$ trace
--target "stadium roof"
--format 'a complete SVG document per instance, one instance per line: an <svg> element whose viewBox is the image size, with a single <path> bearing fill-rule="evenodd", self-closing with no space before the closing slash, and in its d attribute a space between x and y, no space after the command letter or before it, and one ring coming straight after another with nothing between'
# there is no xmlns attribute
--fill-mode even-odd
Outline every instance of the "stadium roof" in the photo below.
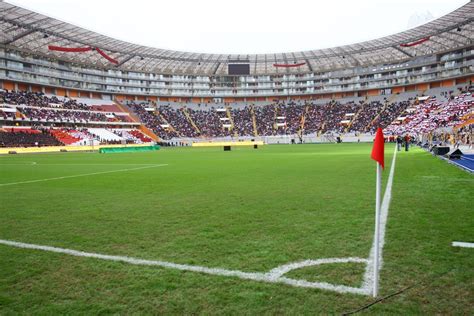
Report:
<svg viewBox="0 0 474 316"><path fill-rule="evenodd" d="M102 68L141 71L164 74L203 75L227 75L227 64L238 61L250 63L250 71L252 75L319 72L320 71L402 62L415 56L428 55L466 47L472 47L474 7L473 1L444 16L425 24L406 31L373 40L331 48L305 51L271 54L211 54L174 51L138 45L115 39L29 10L0 0L0 46L22 51L28 54L42 56ZM54 51L47 48L51 45L68 48L86 47L99 48L100 52L94 50L78 53ZM117 64L111 63L110 60L116 60Z"/></svg>

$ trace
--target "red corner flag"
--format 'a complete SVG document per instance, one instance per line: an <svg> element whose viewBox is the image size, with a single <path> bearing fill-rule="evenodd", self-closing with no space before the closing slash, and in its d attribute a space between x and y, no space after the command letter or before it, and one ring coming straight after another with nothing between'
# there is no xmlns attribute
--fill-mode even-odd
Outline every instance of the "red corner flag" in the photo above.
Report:
<svg viewBox="0 0 474 316"><path fill-rule="evenodd" d="M373 147L372 149L371 158L376 161L380 164L383 169L384 167L384 138L383 133L381 128L379 127L377 130Z"/></svg>

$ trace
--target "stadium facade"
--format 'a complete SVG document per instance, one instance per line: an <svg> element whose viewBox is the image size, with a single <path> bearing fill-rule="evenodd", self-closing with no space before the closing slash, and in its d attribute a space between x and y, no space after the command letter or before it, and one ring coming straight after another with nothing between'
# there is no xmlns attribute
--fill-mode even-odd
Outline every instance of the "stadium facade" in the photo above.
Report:
<svg viewBox="0 0 474 316"><path fill-rule="evenodd" d="M470 2L447 15L415 28L389 36L350 45L309 51L273 54L241 55L206 54L165 50L133 44L105 36L0 0L0 89L40 92L62 96L107 99L121 99L202 103L211 102L247 102L292 99L334 99L350 97L366 97L415 91L425 91L430 88L447 87L470 82L474 79L474 61L473 30L474 2Z"/></svg>

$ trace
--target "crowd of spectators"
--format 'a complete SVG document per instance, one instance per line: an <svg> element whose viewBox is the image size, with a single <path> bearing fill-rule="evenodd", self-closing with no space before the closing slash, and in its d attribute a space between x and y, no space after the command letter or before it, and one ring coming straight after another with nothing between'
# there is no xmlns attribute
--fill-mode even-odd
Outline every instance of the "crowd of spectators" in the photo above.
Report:
<svg viewBox="0 0 474 316"><path fill-rule="evenodd" d="M4 103L14 105L23 105L39 107L57 107L65 109L76 110L83 110L87 111L91 109L88 105L81 103L74 99L64 98L65 99L60 99L55 96L48 97L44 93L38 92L18 91L14 91L0 90L0 103Z"/></svg>
<svg viewBox="0 0 474 316"><path fill-rule="evenodd" d="M180 134L185 137L197 137L200 135L195 128L187 118L183 108L176 109L167 105L165 106L160 106L157 111L165 118L170 125L172 125L175 130L179 131Z"/></svg>
<svg viewBox="0 0 474 316"><path fill-rule="evenodd" d="M411 104L411 99L406 101L396 102L392 103L385 108L375 120L374 120L369 129L373 134L378 126L382 127L386 127L400 116Z"/></svg>
<svg viewBox="0 0 474 316"><path fill-rule="evenodd" d="M127 104L144 124L160 137L165 140L182 137L201 137L255 136L255 131L259 136L306 134L316 133L373 132L379 126L385 128L387 132L396 135L407 133L413 134L422 133L440 127L452 126L461 122L461 116L472 110L472 102L469 98L471 86L467 86L458 97L448 92L449 100L444 102L431 98L415 107L410 107L414 100L409 100L388 104L383 101L353 101L339 102L333 100L323 104L317 104L312 101L277 101L264 105L256 105L250 104L244 107L236 107L224 110L218 110L212 106L199 108L164 105L159 106L151 102L127 102ZM111 122L126 121L127 116L110 116L106 110L118 110L117 106L104 107L105 112L93 111L98 109L78 102L72 99L60 99L35 92L12 92L0 90L0 103L18 105L17 110L25 117L32 121L67 122ZM145 141L133 134L122 131L121 137L134 142ZM0 111L0 117L14 117L16 113ZM401 116L406 117L402 122L396 119ZM230 124L231 128L225 127L224 124Z"/></svg>
<svg viewBox="0 0 474 316"><path fill-rule="evenodd" d="M474 124L470 123L472 124L465 126L461 128L457 131L456 139L456 143L457 143L459 148L459 144L466 145L471 149L473 147L474 125Z"/></svg>
<svg viewBox="0 0 474 316"><path fill-rule="evenodd" d="M94 112L79 111L63 110L57 110L42 108L18 107L17 109L27 118L31 120L59 121L80 122L109 122L112 120L105 115L105 114Z"/></svg>
<svg viewBox="0 0 474 316"><path fill-rule="evenodd" d="M231 109L230 111L233 121L233 132L238 135L243 136L254 136L253 118L252 111L252 106L246 106L243 108L236 109Z"/></svg>
<svg viewBox="0 0 474 316"><path fill-rule="evenodd" d="M302 118L305 110L305 106L300 105L293 102L287 104L283 103L278 106L277 111L278 111L277 116L285 116L286 126L285 130L286 134L295 134L299 132L301 128Z"/></svg>
<svg viewBox="0 0 474 316"><path fill-rule="evenodd" d="M346 127L346 124L342 124L341 122L349 118L345 115L349 113L354 114L359 110L360 104L353 102L353 101L342 104L338 102L333 101L328 104L324 106L325 108L323 113L324 117L323 119L325 123L322 132L333 132L340 133L344 131Z"/></svg>
<svg viewBox="0 0 474 316"><path fill-rule="evenodd" d="M88 122L92 121L107 122L130 122L127 116L118 116L110 115L106 116L107 112L111 113L120 111L115 105L94 106L90 106L74 99L66 98L60 99L55 96L47 96L40 92L14 91L0 90L0 104L3 103L11 105L17 105L18 110L31 120L64 121L73 121ZM5 117L14 117L16 113L0 111L0 118Z"/></svg>
<svg viewBox="0 0 474 316"><path fill-rule="evenodd" d="M37 146L35 147L48 146L58 146L63 144L50 134L48 130L23 130L19 131L11 130L7 130L5 131L0 131L0 147L30 147Z"/></svg>
<svg viewBox="0 0 474 316"><path fill-rule="evenodd" d="M200 110L187 109L188 112L191 118L196 125L203 136L208 137L217 137L230 136L231 134L230 130L223 127L223 123L220 119L214 107L208 110Z"/></svg>
<svg viewBox="0 0 474 316"><path fill-rule="evenodd" d="M365 132L369 127L369 125L377 115L383 108L382 102L378 101L374 101L361 104L362 109L358 112L356 117L353 120L349 129L349 131L354 132Z"/></svg>
<svg viewBox="0 0 474 316"><path fill-rule="evenodd" d="M474 103L469 94L463 94L449 100L446 102L440 102L436 100L429 100L413 108L409 108L402 114L403 120L401 121L396 120L386 127L385 133L393 135L402 135L406 134L413 135L418 135L431 132L440 128L449 128L461 124L463 121L462 117L474 111Z"/></svg>
<svg viewBox="0 0 474 316"><path fill-rule="evenodd" d="M322 130L325 122L324 119L325 106L321 105L317 105L312 103L307 103L307 112L305 116L304 134L309 134L316 133Z"/></svg>
<svg viewBox="0 0 474 316"><path fill-rule="evenodd" d="M146 108L153 106L149 103L143 102L138 103L129 101L131 102L126 103L139 118L142 123L143 123L162 139L169 139L180 136L176 131L173 126L169 127L165 127L168 123L164 121L161 117L152 111L147 111Z"/></svg>
<svg viewBox="0 0 474 316"><path fill-rule="evenodd" d="M15 112L8 112L2 111L0 108L0 120L1 118L5 119L14 118L15 116Z"/></svg>
<svg viewBox="0 0 474 316"><path fill-rule="evenodd" d="M255 106L254 109L258 135L267 136L274 135L275 131L275 126L276 113L274 103L269 105L259 106Z"/></svg>

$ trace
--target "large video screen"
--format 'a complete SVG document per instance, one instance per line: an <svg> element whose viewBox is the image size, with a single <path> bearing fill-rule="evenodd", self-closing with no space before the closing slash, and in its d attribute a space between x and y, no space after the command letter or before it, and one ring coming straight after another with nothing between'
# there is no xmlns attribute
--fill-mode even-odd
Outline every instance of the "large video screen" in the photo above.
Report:
<svg viewBox="0 0 474 316"><path fill-rule="evenodd" d="M231 75L249 75L250 73L250 65L248 64L228 64L228 74Z"/></svg>

